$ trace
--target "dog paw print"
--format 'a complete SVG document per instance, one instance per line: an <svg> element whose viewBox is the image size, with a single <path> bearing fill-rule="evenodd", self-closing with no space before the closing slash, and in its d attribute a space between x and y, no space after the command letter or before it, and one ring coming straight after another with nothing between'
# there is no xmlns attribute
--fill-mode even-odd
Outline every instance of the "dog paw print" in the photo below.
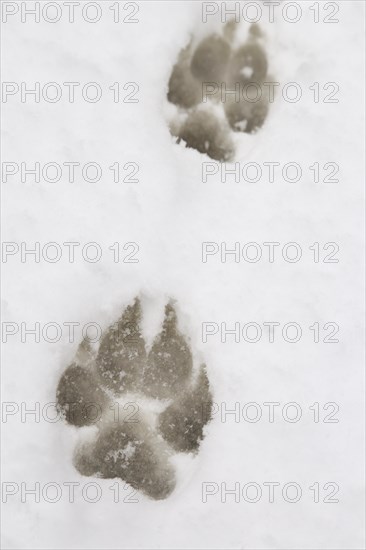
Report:
<svg viewBox="0 0 366 550"><path fill-rule="evenodd" d="M192 42L180 52L177 62L174 66L169 80L167 97L169 102L175 105L177 109L170 126L172 135L176 137L178 143L183 142L186 146L221 162L232 160L235 154L233 132L255 133L263 125L268 113L269 91L263 84L268 78L268 63L259 26L255 24L251 25L247 42L235 48L237 30L234 22L229 22L223 29L222 34L215 33L205 37L195 48Z"/></svg>
<svg viewBox="0 0 366 550"><path fill-rule="evenodd" d="M86 339L81 342L73 362L60 377L56 394L58 407L67 422L78 428L94 425L93 433L87 432L83 441L76 449L74 455L74 465L82 475L106 478L119 478L152 499L163 499L169 496L176 486L176 473L170 459L177 453L197 453L204 436L204 429L211 417L212 401L205 365L201 365L198 374L194 372L192 354L188 343L178 328L175 307L169 302L165 308L165 315L160 334L153 341L151 349L147 351L141 328L142 309L138 297L131 306L127 307L118 321L109 328L102 337L98 350L94 350ZM116 405L126 403L127 399L139 404L139 415L129 422L115 413Z"/></svg>

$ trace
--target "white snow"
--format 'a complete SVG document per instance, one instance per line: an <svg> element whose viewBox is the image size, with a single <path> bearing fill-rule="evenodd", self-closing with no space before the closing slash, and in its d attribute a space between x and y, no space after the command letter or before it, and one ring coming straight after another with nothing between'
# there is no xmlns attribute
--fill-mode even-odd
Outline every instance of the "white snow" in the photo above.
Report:
<svg viewBox="0 0 366 550"><path fill-rule="evenodd" d="M339 24L314 23L306 1L302 20L292 25L279 16L274 24L262 21L271 74L279 83L299 82L304 96L297 104L282 100L280 87L265 124L255 135L235 134L238 163L258 162L264 170L259 183L221 181L220 171L203 183L202 162L211 160L174 142L166 123L170 109L166 101L167 81L178 54L193 33L205 34L218 23L201 23L200 1L140 2L139 24L113 24L110 2L103 2L103 18L92 25L77 17L75 23L22 23L17 15L3 25L3 82L99 82L104 94L98 104L84 102L76 88L76 103L21 102L16 95L3 104L3 161L33 163L96 162L104 168L101 182L89 183L78 177L69 184L66 169L58 183L11 177L2 187L3 242L60 243L62 256L59 262L35 261L30 255L23 264L18 253L3 263L3 321L17 323L20 330L3 345L2 400L32 407L54 402L58 378L74 356L81 337L80 327L93 321L105 329L138 293L143 297L145 338L150 345L160 327L165 302L172 296L176 301L181 329L190 339L197 366L204 359L218 408L257 402L264 414L256 424L215 413L197 458L177 456L178 488L167 500L154 502L137 493L138 502L127 502L131 491L122 484L118 503L114 502L113 480L81 477L72 465L73 450L88 430L27 416L23 423L19 412L2 424L2 481L19 483L19 492L3 504L3 549L132 549L145 548L352 549L364 548L363 467L364 429L363 350L364 56L364 2L340 1ZM235 342L232 336L222 343L219 334L202 341L201 334L203 322L239 324L271 321L300 323L304 335L296 345L285 342L281 335L271 344L266 331L259 343ZM300 243L304 255L297 264L283 261L279 247L275 262L220 261L220 254L201 260L201 242L227 243L228 248L251 242L263 242ZM235 502L232 494L222 503L219 493L202 502L202 483L235 485L257 482L264 492L258 503ZM64 328L59 342L21 340L20 323L29 327L55 322ZM300 163L304 176L297 184L278 178L269 184L263 162ZM31 495L21 502L20 483L30 486L55 482L64 488L59 502L35 501ZM338 162L340 183L313 183L309 165ZM114 183L110 166L115 162L139 164L138 183ZM308 246L329 243L339 243L338 263L314 263ZM338 344L313 343L309 325L339 324ZM139 83L138 103L114 103L110 86L119 81L122 90L125 82ZM309 87L319 81L322 98L333 91L321 87L328 82L339 83L339 103L315 103ZM338 423L314 423L310 406L319 401L322 418L333 410L321 409L328 401L339 404ZM322 499L332 491L322 486L330 481L339 484L338 503L314 503L310 485L320 483ZM114 263L111 248L118 241L123 258L133 250L123 244L138 243L138 263ZM297 424L284 421L280 412L288 402L300 403L304 415ZM100 245L104 254L98 263L83 261L81 247L92 240ZM304 493L298 503L287 503L281 496L284 483L297 482ZM99 502L85 502L81 490L89 482L97 482L103 491ZM265 482L279 482L275 503L269 503ZM274 423L270 423L264 402L279 402ZM78 242L74 263L68 262L66 242ZM64 322L81 323L71 344ZM65 482L78 482L73 503L69 503ZM249 26L243 22L243 37Z"/></svg>

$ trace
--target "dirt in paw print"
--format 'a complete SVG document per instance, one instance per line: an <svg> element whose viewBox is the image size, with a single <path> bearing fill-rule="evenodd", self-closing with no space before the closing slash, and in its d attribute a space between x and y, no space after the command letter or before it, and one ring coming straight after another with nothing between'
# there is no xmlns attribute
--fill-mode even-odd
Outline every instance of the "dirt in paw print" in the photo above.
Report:
<svg viewBox="0 0 366 550"><path fill-rule="evenodd" d="M174 453L196 453L204 436L204 427L211 418L212 400L205 365L201 365L198 374L194 372L192 355L189 345L178 328L176 310L170 302L166 306L162 329L153 342L150 350L147 350L141 330L141 319L142 313L140 301L137 297L133 304L127 307L120 319L105 332L96 352L86 340L81 343L73 362L62 375L57 387L57 404L67 422L77 427L95 425L94 432L75 450L74 465L82 475L106 478L119 478L152 499L164 499L170 495L176 484L175 470L170 460ZM139 417L129 422L115 414L116 403L123 403L126 397L139 405Z"/></svg>
<svg viewBox="0 0 366 550"><path fill-rule="evenodd" d="M245 43L240 43L235 22L230 22L222 29L222 34L216 33L207 36L196 45L192 41L179 55L178 59L172 70L168 85L168 101L177 107L176 114L170 125L171 133L177 138L177 142L183 142L187 147L192 148L218 161L232 161L236 152L233 140L233 132L253 133L263 126L268 113L269 97L269 87L262 84L272 79L268 76L268 62L263 43L262 33L258 25L254 24L249 28L249 35Z"/></svg>

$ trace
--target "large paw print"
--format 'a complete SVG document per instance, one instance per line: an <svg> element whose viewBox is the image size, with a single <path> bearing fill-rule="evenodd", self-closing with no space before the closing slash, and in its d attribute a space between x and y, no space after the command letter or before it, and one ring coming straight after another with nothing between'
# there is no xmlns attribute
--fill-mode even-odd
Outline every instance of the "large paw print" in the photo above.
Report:
<svg viewBox="0 0 366 550"><path fill-rule="evenodd" d="M172 134L177 138L177 142L184 142L186 146L219 161L228 161L233 159L235 152L232 132L254 133L262 126L268 114L269 88L263 85L267 78L268 65L266 53L261 43L263 34L256 23L251 26L247 42L237 48L233 47L236 32L235 23L231 22L224 27L222 34L212 34L206 37L194 48L191 42L179 55L178 61L173 67L168 86L168 101L177 106L177 111L170 125Z"/></svg>
<svg viewBox="0 0 366 550"><path fill-rule="evenodd" d="M155 339L148 353L141 330L141 306L139 298L126 308L119 320L106 331L102 338L98 351L94 351L88 341L84 340L80 345L74 361L62 375L57 388L57 403L67 422L77 427L95 425L94 437L85 440L74 452L74 465L82 475L106 478L120 478L153 499L164 499L174 490L176 482L174 468L169 460L175 452L196 453L204 436L204 428L211 416L212 399L205 367L201 365L198 373L194 376L191 349L178 329L176 311L171 303L166 305L162 330ZM139 418L130 423L115 414L115 405L127 398L131 402L133 398L141 407Z"/></svg>

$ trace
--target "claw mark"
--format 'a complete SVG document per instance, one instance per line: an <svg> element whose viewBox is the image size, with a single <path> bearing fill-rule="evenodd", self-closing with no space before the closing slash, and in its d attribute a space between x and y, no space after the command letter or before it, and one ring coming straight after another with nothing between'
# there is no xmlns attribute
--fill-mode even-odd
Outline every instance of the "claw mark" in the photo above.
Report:
<svg viewBox="0 0 366 550"><path fill-rule="evenodd" d="M67 422L79 427L95 424L97 429L94 439L83 443L75 450L74 465L82 475L121 479L155 500L167 498L175 488L175 471L169 460L174 452L197 452L204 435L204 427L211 418L212 399L205 367L201 366L197 379L193 382L193 362L190 347L178 329L176 311L171 303L166 304L163 325L160 333L155 339L147 357L140 325L142 313L140 301L137 297L133 304L127 307L119 320L108 329L103 337L97 355L86 340L81 343L73 363L66 369L59 382L57 390L57 403ZM149 399L160 400L163 407L157 407L143 411L143 416L137 423L122 423L119 419L113 420L108 412L113 400L128 392L133 392L148 408ZM148 420L152 413L158 417L155 423ZM95 422L95 407L99 408L101 413ZM168 406L163 404L165 399L171 400Z"/></svg>

